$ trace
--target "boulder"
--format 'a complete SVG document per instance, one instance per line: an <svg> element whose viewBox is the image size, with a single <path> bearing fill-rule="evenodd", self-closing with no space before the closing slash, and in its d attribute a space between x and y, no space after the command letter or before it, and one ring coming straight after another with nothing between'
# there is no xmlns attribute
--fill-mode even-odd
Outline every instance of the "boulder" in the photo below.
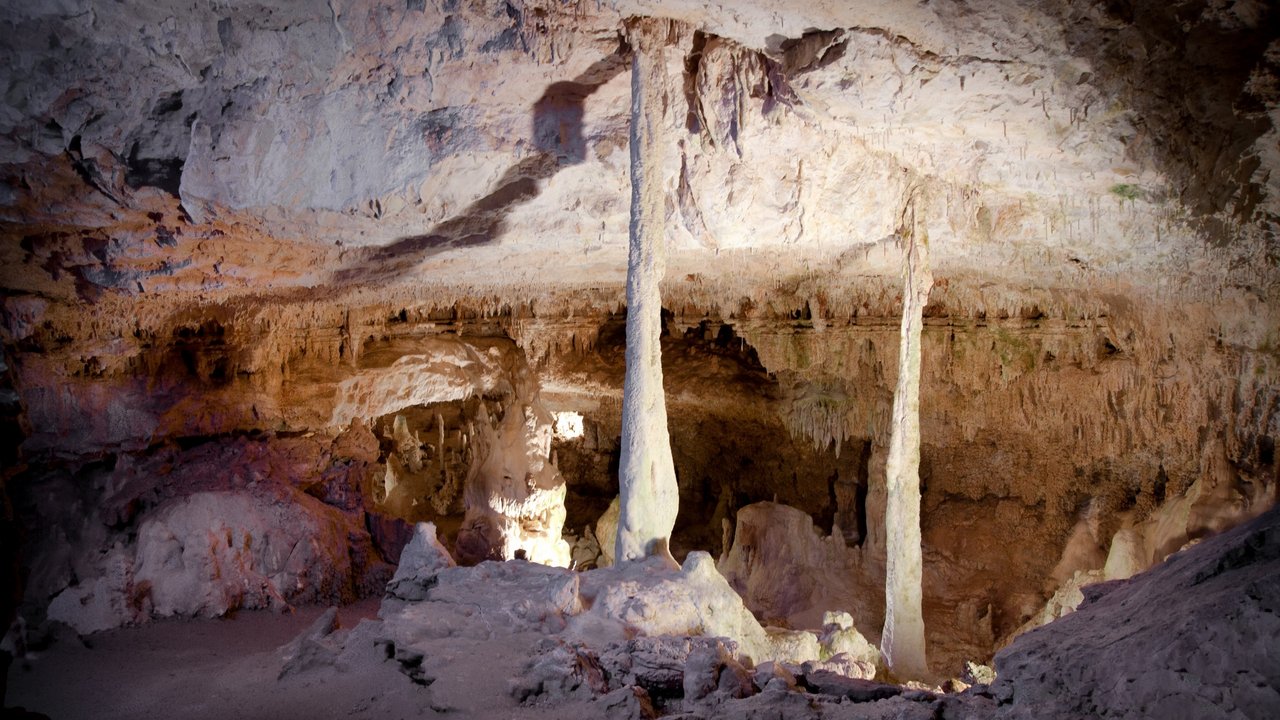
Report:
<svg viewBox="0 0 1280 720"><path fill-rule="evenodd" d="M876 666L864 660L858 659L846 653L840 653L825 659L807 661L800 666L800 673L805 675L818 671L830 672L849 678L870 680L875 678L877 671Z"/></svg>
<svg viewBox="0 0 1280 720"><path fill-rule="evenodd" d="M290 675L332 665L341 648L338 644L326 641L338 627L337 607L330 607L296 638L277 650L282 657L282 666L277 679L282 679Z"/></svg>
<svg viewBox="0 0 1280 720"><path fill-rule="evenodd" d="M517 701L525 702L534 697L544 697L554 700L563 700L570 697L583 696L589 698L606 693L609 688L598 657L586 646L548 639L549 649L531 659L521 676L512 681L510 692Z"/></svg>
<svg viewBox="0 0 1280 720"><path fill-rule="evenodd" d="M1083 589L1084 599L1074 613L1020 636L994 659L998 674L990 690L1014 717L1075 718L1104 712L1110 716L1188 718L1273 717L1280 706L1280 657L1274 652L1280 633L1280 510L1274 509L1256 520L1183 550L1144 574Z"/></svg>
<svg viewBox="0 0 1280 720"><path fill-rule="evenodd" d="M862 636L854 626L853 619L849 612L826 612L823 617L823 629L819 637L819 644L826 655L831 657L846 656L849 661L856 662L871 669L871 675L861 674L857 677L873 677L876 669L882 665L883 658L879 650Z"/></svg>
<svg viewBox="0 0 1280 720"><path fill-rule="evenodd" d="M599 709L598 717L620 720L651 720L657 716L651 701L643 688L633 686L618 689L596 699L595 704Z"/></svg>
<svg viewBox="0 0 1280 720"><path fill-rule="evenodd" d="M172 501L143 520L138 532L133 583L138 599L148 601L155 616L190 615L218 616L238 607L286 609L291 602L348 601L355 599L347 527L337 511L298 491L262 497L251 493L221 492L199 493Z"/></svg>
<svg viewBox="0 0 1280 720"><path fill-rule="evenodd" d="M683 677L683 697L686 704L709 700L714 701L747 697L754 693L751 674L738 662L731 651L722 642L714 641L693 645L685 662Z"/></svg>
<svg viewBox="0 0 1280 720"><path fill-rule="evenodd" d="M856 703L871 702L901 695L905 689L900 686L880 683L870 680L848 677L842 674L827 670L814 670L798 677L800 685L814 693L846 698Z"/></svg>

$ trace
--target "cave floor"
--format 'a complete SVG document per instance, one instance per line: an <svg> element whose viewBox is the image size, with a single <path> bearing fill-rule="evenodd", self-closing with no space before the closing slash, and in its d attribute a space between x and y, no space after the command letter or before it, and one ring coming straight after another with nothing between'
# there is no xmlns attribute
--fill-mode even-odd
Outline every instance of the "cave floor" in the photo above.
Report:
<svg viewBox="0 0 1280 720"><path fill-rule="evenodd" d="M18 706L57 718L92 717L113 718L138 717L251 717L260 710L262 715L277 702L253 695L260 683L273 682L280 663L275 649L289 642L319 617L324 607L300 607L287 614L263 610L237 612L228 617L209 619L173 619L93 634L78 642L73 634L62 635L49 647L13 663L9 673L8 707ZM378 600L373 598L339 609L339 623L350 627L361 619L377 617Z"/></svg>
<svg viewBox="0 0 1280 720"><path fill-rule="evenodd" d="M455 717L541 717L543 708L516 705L508 694L508 681L526 659L530 639L501 633L490 642L464 647L443 639L438 650L454 662L444 663L431 690L411 680L372 646L367 656L340 668L278 678L283 663L281 649L320 617L325 607L301 607L286 615L269 611L239 611L229 618L170 620L89 635L82 644L69 632L44 649L12 664L5 706L44 714L56 720L80 718L301 718L305 717L394 718L432 717L444 711ZM351 629L363 620L376 619L380 600L370 599L338 609L340 629ZM547 717L558 715L548 707Z"/></svg>

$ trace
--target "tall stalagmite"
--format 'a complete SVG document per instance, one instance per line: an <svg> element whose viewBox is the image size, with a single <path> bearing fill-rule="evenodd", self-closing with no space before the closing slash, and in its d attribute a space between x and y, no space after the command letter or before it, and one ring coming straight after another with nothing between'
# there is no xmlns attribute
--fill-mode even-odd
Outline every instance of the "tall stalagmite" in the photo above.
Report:
<svg viewBox="0 0 1280 720"><path fill-rule="evenodd" d="M615 557L620 561L669 554L668 543L678 510L678 492L668 433L661 362L661 301L659 285L665 270L665 200L662 155L662 130L667 100L664 50L669 34L669 22L647 18L634 21L628 30L632 47L631 170L632 197L627 282L626 368L624 382L619 476L621 501Z"/></svg>
<svg viewBox="0 0 1280 720"><path fill-rule="evenodd" d="M927 674L921 592L922 576L919 469L920 449L919 392L921 378L921 336L923 312L933 281L928 264L926 231L916 217L915 202L908 206L904 276L903 310L900 334L899 371L894 399L891 435L886 462L887 502L885 516L887 543L885 624L882 639L882 650L889 665L900 678L920 678Z"/></svg>

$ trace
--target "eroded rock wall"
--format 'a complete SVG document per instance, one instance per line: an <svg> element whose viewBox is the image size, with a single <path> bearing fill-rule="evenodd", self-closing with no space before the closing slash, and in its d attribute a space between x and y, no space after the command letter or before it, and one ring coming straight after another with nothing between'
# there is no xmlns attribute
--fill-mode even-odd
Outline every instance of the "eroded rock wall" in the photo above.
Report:
<svg viewBox="0 0 1280 720"><path fill-rule="evenodd" d="M1276 388L1267 332L1230 305L1185 307L1178 323L1168 322L1160 305L1143 307L1121 298L1076 304L1063 294L1043 294L1023 311L992 294L979 312L945 304L959 295L944 284L927 310L923 337L922 462L926 616L941 663L951 668L966 658L981 657L1041 611L1046 600L1078 573L1102 572L1110 553L1132 548L1142 569L1195 538L1251 517L1275 503L1277 466L1267 449L1276 430L1275 400ZM896 321L872 295L850 317L837 319L816 294L787 313L787 300L739 307L735 316L672 315L664 344L675 454L684 511L672 547L718 547L723 540L755 549L749 564L738 549L730 571L752 610L767 620L813 624L826 604L853 613L864 633L881 621L884 546L883 465L897 356ZM571 464L570 488L598 498L608 494L607 482L589 479L608 470L618 408L608 400L620 383L616 322L602 324L594 334L573 319L560 328L574 339L554 344L545 369L552 405L584 412L592 438L578 441L589 461ZM720 532L722 519L744 531L739 508L771 499L800 509L811 529L792 538L751 521L751 538ZM542 319L542 334L556 337L553 320ZM837 550L820 551L839 527Z"/></svg>
<svg viewBox="0 0 1280 720"><path fill-rule="evenodd" d="M79 347L96 346L98 355L73 358L53 352L31 352L16 370L26 413L37 428L22 447L35 461L13 480L25 537L27 609L36 613L53 598L53 615L93 631L158 614L219 614L236 608L351 599L377 591L407 538L402 520L447 518L471 562L521 551L536 561L567 566L569 549L562 539L564 484L550 459L551 421L520 350L482 318L456 323L456 312L396 311L352 333L351 311L312 307L314 314L205 307L202 322L121 337L93 337L102 327L77 324ZM439 468L448 455L448 467L420 488L409 484L389 498L387 477ZM64 334L51 320L22 339L31 349ZM444 441L409 426L403 414L431 418ZM437 509L432 499L450 493Z"/></svg>

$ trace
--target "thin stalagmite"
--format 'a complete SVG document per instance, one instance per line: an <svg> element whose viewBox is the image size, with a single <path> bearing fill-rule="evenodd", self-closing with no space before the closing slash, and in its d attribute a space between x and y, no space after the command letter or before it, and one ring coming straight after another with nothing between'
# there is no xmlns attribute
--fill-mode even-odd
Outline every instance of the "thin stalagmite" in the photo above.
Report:
<svg viewBox="0 0 1280 720"><path fill-rule="evenodd" d="M661 361L661 301L659 285L665 270L665 199L661 147L666 99L665 52L670 23L645 17L632 23L628 29L632 48L632 98L630 144L632 197L627 282L626 364L623 395L620 468L620 509L615 556L618 561L633 560L655 555L669 555L668 545L678 509L678 492L668 433Z"/></svg>
<svg viewBox="0 0 1280 720"><path fill-rule="evenodd" d="M904 269L903 311L900 331L899 372L895 391L890 442L886 462L887 502L885 516L887 542L885 623L882 638L882 650L889 667L901 678L922 678L928 674L921 598L922 566L919 471L920 453L920 426L921 334L924 308L933 282L927 255L927 239L922 222L917 222L914 201L910 206Z"/></svg>

